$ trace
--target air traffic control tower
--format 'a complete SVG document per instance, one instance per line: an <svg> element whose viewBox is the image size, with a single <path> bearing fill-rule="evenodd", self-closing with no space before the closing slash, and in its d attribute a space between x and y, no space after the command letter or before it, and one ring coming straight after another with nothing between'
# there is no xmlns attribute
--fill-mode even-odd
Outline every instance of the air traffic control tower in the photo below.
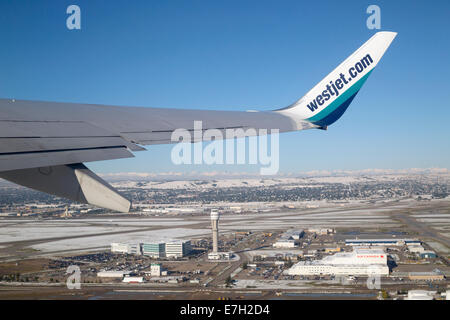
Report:
<svg viewBox="0 0 450 320"><path fill-rule="evenodd" d="M219 216L219 212L212 210L211 211L211 222L213 237L213 253L217 253L218 251L218 230Z"/></svg>
<svg viewBox="0 0 450 320"><path fill-rule="evenodd" d="M211 224L213 236L213 248L212 252L208 253L208 259L211 260L229 260L234 256L232 252L219 252L218 247L218 226L220 214L216 211L215 210L211 210Z"/></svg>

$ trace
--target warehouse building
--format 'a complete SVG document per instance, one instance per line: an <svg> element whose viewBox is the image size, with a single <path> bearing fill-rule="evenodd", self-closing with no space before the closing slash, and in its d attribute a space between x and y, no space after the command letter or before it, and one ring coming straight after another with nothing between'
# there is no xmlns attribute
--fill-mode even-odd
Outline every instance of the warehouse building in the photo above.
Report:
<svg viewBox="0 0 450 320"><path fill-rule="evenodd" d="M296 243L295 240L287 239L280 239L272 245L274 246L272 247L277 248L292 248L296 247Z"/></svg>
<svg viewBox="0 0 450 320"><path fill-rule="evenodd" d="M420 240L416 239L398 239L393 238L389 239L346 239L345 241L346 245L351 246L391 246L416 245L414 246L421 245L421 244Z"/></svg>
<svg viewBox="0 0 450 320"><path fill-rule="evenodd" d="M304 235L304 230L300 229L301 230L289 230L284 233L281 237L281 238L297 240L301 239Z"/></svg>
<svg viewBox="0 0 450 320"><path fill-rule="evenodd" d="M326 256L320 260L310 261L301 261L293 265L287 272L290 275L376 275L385 276L389 275L389 269L387 265L387 257L383 250L377 249L356 249L352 252L339 252L331 256Z"/></svg>
<svg viewBox="0 0 450 320"><path fill-rule="evenodd" d="M410 280L419 281L441 281L445 279L444 273L440 272L432 271L434 272L410 272L408 276Z"/></svg>
<svg viewBox="0 0 450 320"><path fill-rule="evenodd" d="M97 277L108 278L122 278L126 275L128 275L132 272L128 271L101 271L97 273Z"/></svg>
<svg viewBox="0 0 450 320"><path fill-rule="evenodd" d="M233 253L229 252L212 252L208 253L208 259L211 260L229 260L233 257Z"/></svg>
<svg viewBox="0 0 450 320"><path fill-rule="evenodd" d="M335 233L335 229L329 228L321 228L313 227L308 229L308 232L313 233L320 235L326 235L330 234Z"/></svg>
<svg viewBox="0 0 450 320"><path fill-rule="evenodd" d="M304 231L300 229L301 230L289 230L282 234L278 240L273 245L273 247L278 248L293 248L297 246L298 244L298 240L299 240L305 235Z"/></svg>
<svg viewBox="0 0 450 320"><path fill-rule="evenodd" d="M425 252L425 248L421 245L408 245L408 251L411 251L409 252L419 254Z"/></svg>
<svg viewBox="0 0 450 320"><path fill-rule="evenodd" d="M123 280L122 281L122 282L127 283L142 283L144 282L144 278L143 277L139 277L125 276Z"/></svg>
<svg viewBox="0 0 450 320"><path fill-rule="evenodd" d="M437 257L436 253L432 251L425 251L419 254L420 258L424 259L435 258Z"/></svg>
<svg viewBox="0 0 450 320"><path fill-rule="evenodd" d="M416 290L409 290L408 293L408 298L407 296L406 300L433 300L435 295L436 295L436 291Z"/></svg>

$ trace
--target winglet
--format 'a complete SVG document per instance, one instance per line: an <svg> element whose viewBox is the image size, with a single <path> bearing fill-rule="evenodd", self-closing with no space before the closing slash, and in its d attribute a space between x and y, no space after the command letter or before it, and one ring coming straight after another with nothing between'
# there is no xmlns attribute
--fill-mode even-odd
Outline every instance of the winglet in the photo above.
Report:
<svg viewBox="0 0 450 320"><path fill-rule="evenodd" d="M304 96L293 104L285 108L276 111L297 120L305 120L319 127L327 127L339 119L346 110L368 77L380 60L398 33L385 31L377 33L372 37L329 74L314 87Z"/></svg>

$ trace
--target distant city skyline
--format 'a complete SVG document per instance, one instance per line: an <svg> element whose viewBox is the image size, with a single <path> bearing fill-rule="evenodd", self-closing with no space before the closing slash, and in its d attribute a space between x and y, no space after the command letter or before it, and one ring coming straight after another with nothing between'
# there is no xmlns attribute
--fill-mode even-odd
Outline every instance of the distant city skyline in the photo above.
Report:
<svg viewBox="0 0 450 320"><path fill-rule="evenodd" d="M366 29L368 3L357 1L316 3L259 1L238 1L212 2L206 1L174 2L124 1L105 2L80 0L75 2L81 9L81 30L68 30L66 26L66 9L73 1L26 1L0 2L0 39L6 46L0 53L0 97L5 98L140 106L232 110L270 110L286 106L299 98L377 31ZM448 1L437 1L431 5L425 1L376 1L381 10L381 30L398 32L398 36L342 118L325 131L311 130L280 134L280 174L315 171L422 168L450 168L450 131L447 122L450 117L448 81L446 77L450 70L447 58L450 47L448 37L443 36L450 28ZM206 172L258 173L260 165L173 165L170 160L171 145L147 146L148 151L135 153L137 158L87 163L93 171L104 174L130 172L152 173L165 172Z"/></svg>

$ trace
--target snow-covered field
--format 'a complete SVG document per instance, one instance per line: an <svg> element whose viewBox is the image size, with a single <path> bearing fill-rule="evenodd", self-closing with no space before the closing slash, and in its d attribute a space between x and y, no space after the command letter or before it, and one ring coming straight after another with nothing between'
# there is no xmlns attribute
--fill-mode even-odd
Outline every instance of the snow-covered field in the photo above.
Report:
<svg viewBox="0 0 450 320"><path fill-rule="evenodd" d="M210 219L208 215L187 218L147 217L99 218L56 220L25 220L17 219L0 221L0 245L7 242L30 241L32 248L44 251L74 250L88 248L108 247L111 242L133 242L161 240L205 235L210 233L209 224ZM330 205L330 207L291 211L251 214L222 215L220 223L220 230L227 232L234 230L264 230L315 227L319 226L328 227L356 227L368 224L372 226L393 226L397 224L384 212L391 210L385 208L363 209L359 206L342 208ZM198 223L206 223L205 229L190 229L189 226ZM161 229L155 230L143 231L139 229L152 227L152 225ZM47 242L37 244L31 242L47 238ZM62 240L51 240L51 238L68 237ZM134 232L124 233L119 232L134 230ZM105 234L112 232L117 232L117 234ZM71 240L72 236L77 238Z"/></svg>
<svg viewBox="0 0 450 320"><path fill-rule="evenodd" d="M98 236L80 238L75 240L71 239L47 242L42 244L32 245L31 248L47 252L65 250L76 250L90 248L95 249L101 247L108 248L112 242L125 242L127 243L166 240L181 239L188 237L203 235L210 232L210 230L178 228L173 228L171 229L149 231L143 231L131 233L114 235Z"/></svg>
<svg viewBox="0 0 450 320"><path fill-rule="evenodd" d="M430 223L439 223L443 222L444 223L450 223L450 216L446 217L448 218L425 218L417 219L418 221Z"/></svg>
<svg viewBox="0 0 450 320"><path fill-rule="evenodd" d="M284 289L297 289L306 290L316 288L312 282L313 281L288 280L258 280L238 279L234 284L234 288L239 289L247 288L264 289L273 289L277 290ZM338 284L338 287L342 287L335 281L331 281L321 280L320 284L327 284L329 285Z"/></svg>
<svg viewBox="0 0 450 320"><path fill-rule="evenodd" d="M7 250L8 242L16 242L29 241L20 245L39 250L43 253L66 250L87 250L102 247L109 247L111 242L142 242L185 238L190 239L197 237L210 235L210 216L206 214L201 216L185 216L179 215L175 217L162 216L158 217L129 216L123 217L110 217L104 216L81 219L51 220L41 220L13 218L9 219L0 219L0 249ZM403 200L394 204L389 202L385 206L379 203L373 204L366 204L359 202L338 203L326 202L321 201L319 206L302 209L284 210L280 212L273 212L245 214L226 214L221 216L219 229L222 233L226 233L238 230L284 230L293 228L304 229L311 227L346 228L354 228L358 230L366 226L373 228L389 228L398 227L402 224L390 216L391 212L405 212L412 202ZM434 214L428 209L410 216L434 228L443 235L448 235L450 228L450 215L441 210ZM415 206L429 206L429 203L418 204L414 202ZM200 223L205 223L201 228L192 225ZM151 230L144 230L152 227L156 228Z"/></svg>
<svg viewBox="0 0 450 320"><path fill-rule="evenodd" d="M445 246L440 243L432 241L427 241L427 245L428 244L435 250L439 252L442 252L446 254L450 254L450 250L449 248Z"/></svg>
<svg viewBox="0 0 450 320"><path fill-rule="evenodd" d="M72 236L77 236L85 234L98 234L108 232L112 232L119 231L114 227L90 227L86 226L82 227L76 226L59 226L46 224L48 225L42 225L32 226L28 225L8 227L0 228L0 243L28 240L37 240L47 238L54 238ZM134 228L121 228L120 231L132 230Z"/></svg>
<svg viewBox="0 0 450 320"><path fill-rule="evenodd" d="M127 218L123 219L93 219L71 220L54 220L50 221L30 220L24 220L14 224L10 221L0 221L0 244L7 242L29 240L37 240L45 238L52 238L76 236L94 234L98 234L122 231L135 230L140 228L157 227L168 227L185 226L197 223L196 221L186 221L183 219L172 219L142 218L130 219Z"/></svg>

